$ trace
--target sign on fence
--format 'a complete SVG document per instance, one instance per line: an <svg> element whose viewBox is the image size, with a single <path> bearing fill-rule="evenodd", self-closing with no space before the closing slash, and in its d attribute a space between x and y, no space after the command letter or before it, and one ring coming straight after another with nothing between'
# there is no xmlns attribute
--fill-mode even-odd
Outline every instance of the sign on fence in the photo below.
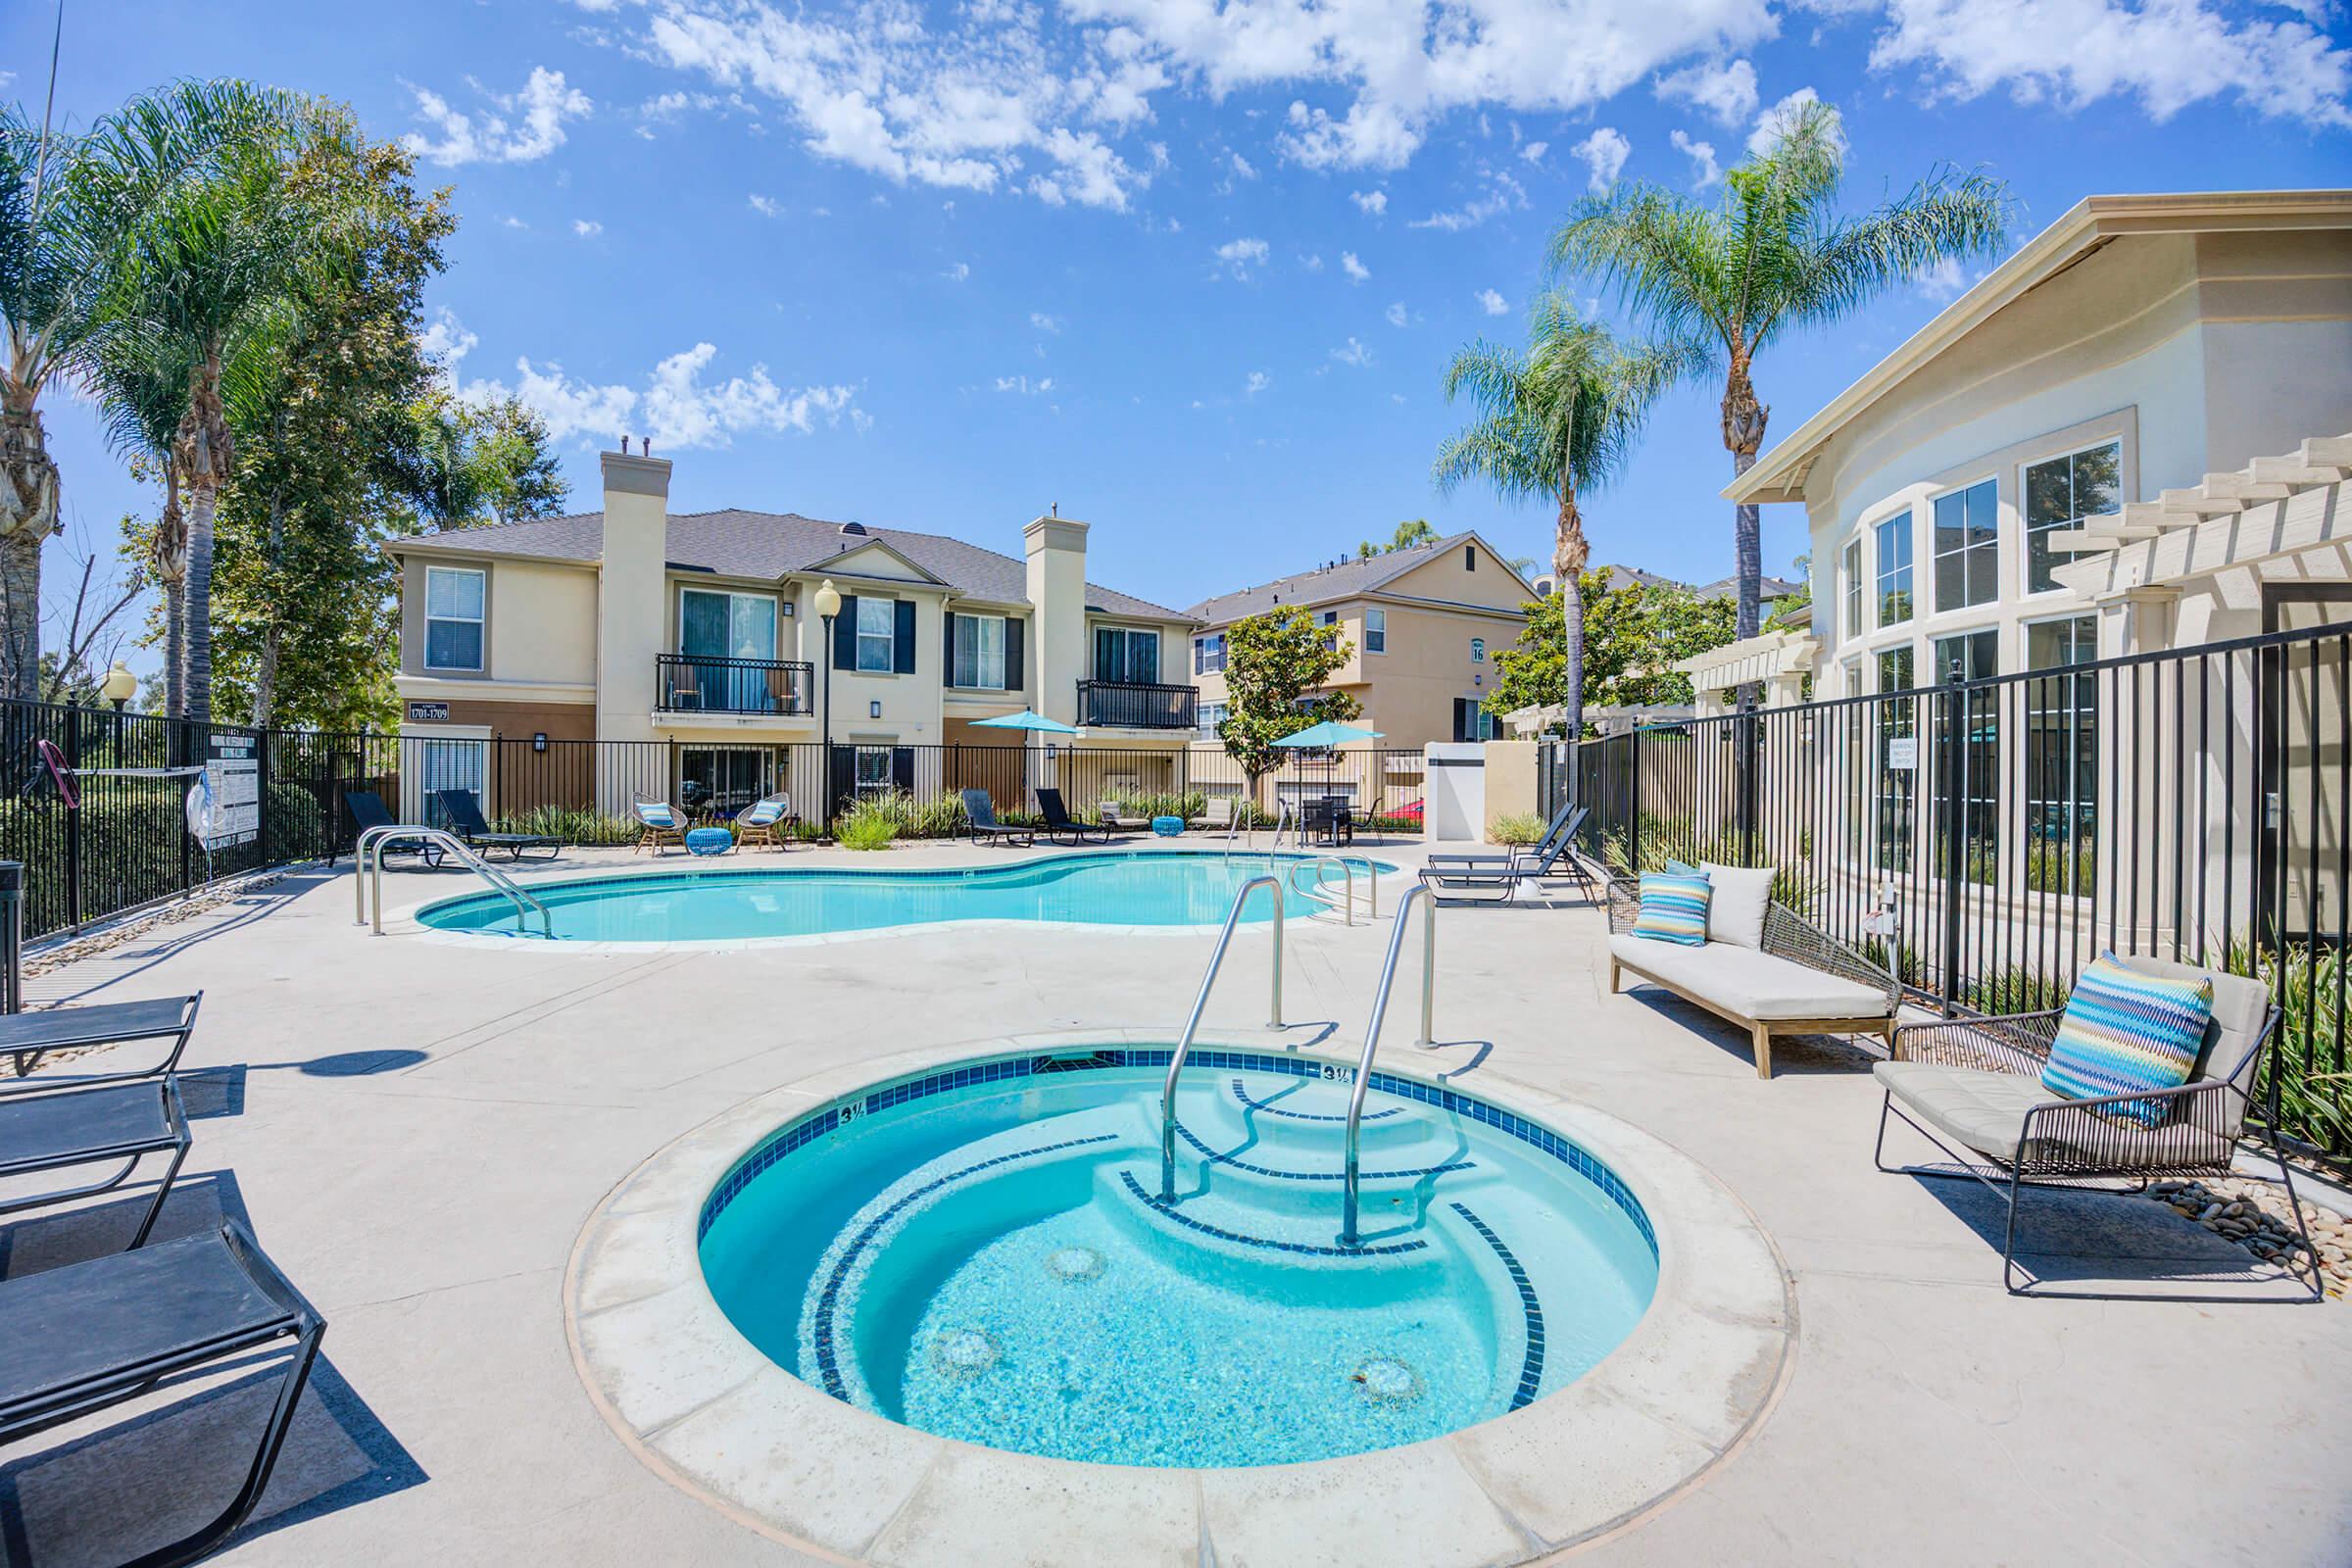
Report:
<svg viewBox="0 0 2352 1568"><path fill-rule="evenodd" d="M215 734L210 739L202 788L190 798L191 826L209 853L249 843L260 836L259 760L254 736Z"/></svg>
<svg viewBox="0 0 2352 1568"><path fill-rule="evenodd" d="M1916 737L1890 737L1887 741L1887 754L1886 766L1893 770L1916 770L1918 765L1918 741Z"/></svg>

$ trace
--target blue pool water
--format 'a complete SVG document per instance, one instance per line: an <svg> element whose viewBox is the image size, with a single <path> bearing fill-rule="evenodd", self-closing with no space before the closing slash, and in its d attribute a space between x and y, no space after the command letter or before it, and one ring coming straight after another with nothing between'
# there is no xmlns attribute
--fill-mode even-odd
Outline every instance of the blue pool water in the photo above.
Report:
<svg viewBox="0 0 2352 1568"><path fill-rule="evenodd" d="M547 906L557 940L667 942L801 936L959 920L989 919L1143 926L1219 925L1243 882L1270 870L1306 886L1315 875L1311 857L1107 850L1009 861L1001 865L936 870L715 869L531 884L529 891ZM515 933L515 907L499 894L484 892L433 903L417 912L419 923L442 931ZM1270 918L1270 901L1253 900L1244 918L1252 922ZM1335 895L1339 872L1325 869ZM1374 860L1383 875L1396 867Z"/></svg>
<svg viewBox="0 0 2352 1568"><path fill-rule="evenodd" d="M784 1368L858 1408L949 1438L1072 1460L1152 1466L1243 1466L1307 1460L1415 1442L1504 1413L1574 1381L1623 1340L1645 1310L1656 1283L1657 1252L1645 1213L1613 1172L1575 1145L1471 1098L1375 1072L1362 1126L1362 1247L1341 1249L1341 1152L1349 1070L1278 1054L1195 1051L1181 1086L1174 1202L1159 1200L1158 1090L1169 1053L1164 1046L1010 1057L884 1086L777 1129L709 1197L702 1214L701 1263L714 1298L746 1338Z"/></svg>

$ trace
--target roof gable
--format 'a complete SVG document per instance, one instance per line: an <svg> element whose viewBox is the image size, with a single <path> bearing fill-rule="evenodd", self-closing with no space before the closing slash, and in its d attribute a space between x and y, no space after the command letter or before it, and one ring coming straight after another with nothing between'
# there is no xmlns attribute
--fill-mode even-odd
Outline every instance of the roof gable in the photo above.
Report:
<svg viewBox="0 0 2352 1568"><path fill-rule="evenodd" d="M1202 601L1186 612L1192 618L1209 624L1222 624L1287 606L1317 606L1387 590L1408 591L1400 580L1455 551L1466 543L1474 544L1494 566L1517 599L1509 608L1516 609L1517 602L1535 597L1532 589L1483 538L1468 529L1428 544L1348 560ZM1432 591L1425 597L1453 598L1449 594Z"/></svg>

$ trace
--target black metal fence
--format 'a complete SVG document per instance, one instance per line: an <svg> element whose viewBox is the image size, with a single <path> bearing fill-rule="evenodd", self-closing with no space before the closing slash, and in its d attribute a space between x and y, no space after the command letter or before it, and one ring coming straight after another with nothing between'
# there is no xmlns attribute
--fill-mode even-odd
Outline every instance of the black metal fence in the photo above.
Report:
<svg viewBox="0 0 2352 1568"><path fill-rule="evenodd" d="M897 797L908 823L952 828L964 788L985 789L1004 817L1035 813L1039 788L1058 789L1072 813L1092 817L1103 802L1151 814L1199 809L1216 796L1249 801L1267 814L1281 802L1338 797L1350 805L1359 823L1417 833L1423 808L1419 751L1349 751L1295 757L1254 781L1216 748L970 745L761 744L722 740L590 741L530 737L449 738L196 726L153 716L35 704L0 703L0 858L24 864L24 933L28 938L76 928L234 875L286 861L349 854L357 835L346 796L372 791L400 820L440 823L437 790L471 790L495 826L549 833L570 844L623 844L634 839L633 800L667 800L699 817L720 820L766 794L788 793L805 831L818 832L858 801ZM222 760L222 797L250 787L251 801L235 827L199 840L187 822L191 777L159 772ZM70 808L57 782L61 771L78 804Z"/></svg>
<svg viewBox="0 0 2352 1568"><path fill-rule="evenodd" d="M2347 1074L2345 948L2352 916L2352 624L1680 723L1550 749L1543 772L1548 808L1569 792L1590 807L1585 847L1618 865L1650 870L1669 858L1780 867L1779 895L1838 937L1886 958L1918 999L1951 1010L2005 1011L2062 1004L2081 966L2103 952L2157 956L2263 976L2284 1008L2287 1130L2339 1155L2352 1153L2352 1077Z"/></svg>

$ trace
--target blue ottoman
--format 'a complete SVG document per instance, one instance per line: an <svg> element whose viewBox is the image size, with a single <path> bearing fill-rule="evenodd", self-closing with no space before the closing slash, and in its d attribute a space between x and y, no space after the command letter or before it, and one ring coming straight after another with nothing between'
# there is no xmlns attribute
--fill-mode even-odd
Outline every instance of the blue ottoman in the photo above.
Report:
<svg viewBox="0 0 2352 1568"><path fill-rule="evenodd" d="M685 848L692 854L698 856L713 856L725 853L733 847L734 841L732 831L726 827L707 826L690 829L684 835Z"/></svg>
<svg viewBox="0 0 2352 1568"><path fill-rule="evenodd" d="M1183 818L1171 815L1155 816L1152 824L1152 830L1156 836L1169 837L1179 836L1183 833L1185 824Z"/></svg>

